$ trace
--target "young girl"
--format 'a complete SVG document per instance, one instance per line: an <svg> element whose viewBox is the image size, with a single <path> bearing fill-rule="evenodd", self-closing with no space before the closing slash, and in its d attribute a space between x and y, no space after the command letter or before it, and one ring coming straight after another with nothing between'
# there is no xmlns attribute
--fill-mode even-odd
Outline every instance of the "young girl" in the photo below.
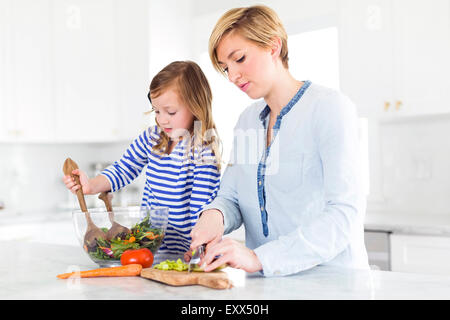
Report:
<svg viewBox="0 0 450 320"><path fill-rule="evenodd" d="M80 176L80 181L84 194L95 194L106 191L114 192L128 185L145 169L146 180L141 207L164 206L169 207L168 225L165 237L157 254L181 256L190 248L190 233L198 218L199 210L214 199L218 190L220 177L220 162L219 141L211 110L212 96L208 81L198 65L190 61L177 61L168 65L153 78L148 95L158 124L149 128L140 134L129 147L120 159L105 169L97 176L90 180L82 170L76 170L72 173ZM62 178L67 187L74 193L80 188L68 175Z"/></svg>

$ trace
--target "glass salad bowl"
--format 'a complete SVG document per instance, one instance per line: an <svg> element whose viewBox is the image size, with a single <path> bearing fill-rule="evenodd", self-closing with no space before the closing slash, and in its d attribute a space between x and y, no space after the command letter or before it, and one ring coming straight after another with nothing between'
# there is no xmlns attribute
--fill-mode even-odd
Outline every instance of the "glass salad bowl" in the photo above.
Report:
<svg viewBox="0 0 450 320"><path fill-rule="evenodd" d="M147 248L155 255L163 241L167 226L168 221L169 207L152 207L151 209L142 207L112 207L113 216L104 208L94 208L88 209L89 214L87 215L80 210L73 211L72 216L75 229L76 235L85 253L96 263L101 267L108 267L121 265L120 259L122 254L125 250ZM88 228L88 220L89 216L94 225L104 231L105 237L99 237L85 243L84 237ZM111 238L106 236L108 231L112 225L110 217L118 224L129 229L130 233L122 232Z"/></svg>

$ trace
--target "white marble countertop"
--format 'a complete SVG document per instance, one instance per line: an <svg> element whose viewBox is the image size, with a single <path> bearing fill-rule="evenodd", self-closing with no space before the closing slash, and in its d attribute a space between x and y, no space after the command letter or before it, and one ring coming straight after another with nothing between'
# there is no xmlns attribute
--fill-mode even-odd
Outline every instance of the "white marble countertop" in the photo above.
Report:
<svg viewBox="0 0 450 320"><path fill-rule="evenodd" d="M223 300L310 299L450 299L450 277L442 276L400 273L372 270L368 271L318 267L291 276L271 278L267 278L254 274L246 274L240 270L230 269L236 287L226 290L216 290L198 286L174 287L138 277L104 278L93 278L70 280L61 280L56 278L57 274L63 273L74 267L85 270L97 267L78 246L56 245L12 241L2 243L2 263L0 267L0 299L73 299L77 300L84 299L128 299L189 300L194 299Z"/></svg>
<svg viewBox="0 0 450 320"><path fill-rule="evenodd" d="M429 235L442 236L450 236L450 215L447 216L443 215L421 214L414 213L408 214L402 214L390 212L379 212L367 211L364 224L366 230L375 230L407 234Z"/></svg>

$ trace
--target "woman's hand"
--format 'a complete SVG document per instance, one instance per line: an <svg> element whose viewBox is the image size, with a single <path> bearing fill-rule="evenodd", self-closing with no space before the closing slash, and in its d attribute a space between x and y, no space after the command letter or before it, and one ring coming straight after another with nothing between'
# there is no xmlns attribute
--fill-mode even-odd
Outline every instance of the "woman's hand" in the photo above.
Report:
<svg viewBox="0 0 450 320"><path fill-rule="evenodd" d="M223 216L220 211L215 209L210 209L212 210L207 210L202 213L201 216L192 230L190 234L192 240L190 248L191 251L198 248L201 245L207 243L206 251L213 245L217 243L222 239L224 228ZM186 253L184 257L186 261L190 260L190 255Z"/></svg>
<svg viewBox="0 0 450 320"><path fill-rule="evenodd" d="M262 270L262 265L253 250L250 249L238 241L228 238L224 238L223 240L213 245L207 250L205 255L199 265L202 265L205 272L211 271L226 263L233 268L241 269L250 273L256 272ZM214 260L217 255L218 259Z"/></svg>
<svg viewBox="0 0 450 320"><path fill-rule="evenodd" d="M75 179L70 176L71 175L66 175L63 177L63 181L68 189L73 193L75 194L78 189L82 188L84 194L93 194L92 191L93 191L89 183L89 179L86 173L85 173L79 169L75 169L71 174L79 176L80 184L82 185L76 184Z"/></svg>

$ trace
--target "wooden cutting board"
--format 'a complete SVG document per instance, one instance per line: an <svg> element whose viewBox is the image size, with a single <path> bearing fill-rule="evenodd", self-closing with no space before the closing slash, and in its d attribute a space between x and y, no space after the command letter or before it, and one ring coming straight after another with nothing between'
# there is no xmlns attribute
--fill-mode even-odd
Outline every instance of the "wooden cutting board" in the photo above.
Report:
<svg viewBox="0 0 450 320"><path fill-rule="evenodd" d="M228 289L232 287L232 283L228 276L228 274L222 271L204 272L193 272L169 270L160 270L152 268L144 268L141 272L140 276L146 278L174 286L199 285L216 289Z"/></svg>

